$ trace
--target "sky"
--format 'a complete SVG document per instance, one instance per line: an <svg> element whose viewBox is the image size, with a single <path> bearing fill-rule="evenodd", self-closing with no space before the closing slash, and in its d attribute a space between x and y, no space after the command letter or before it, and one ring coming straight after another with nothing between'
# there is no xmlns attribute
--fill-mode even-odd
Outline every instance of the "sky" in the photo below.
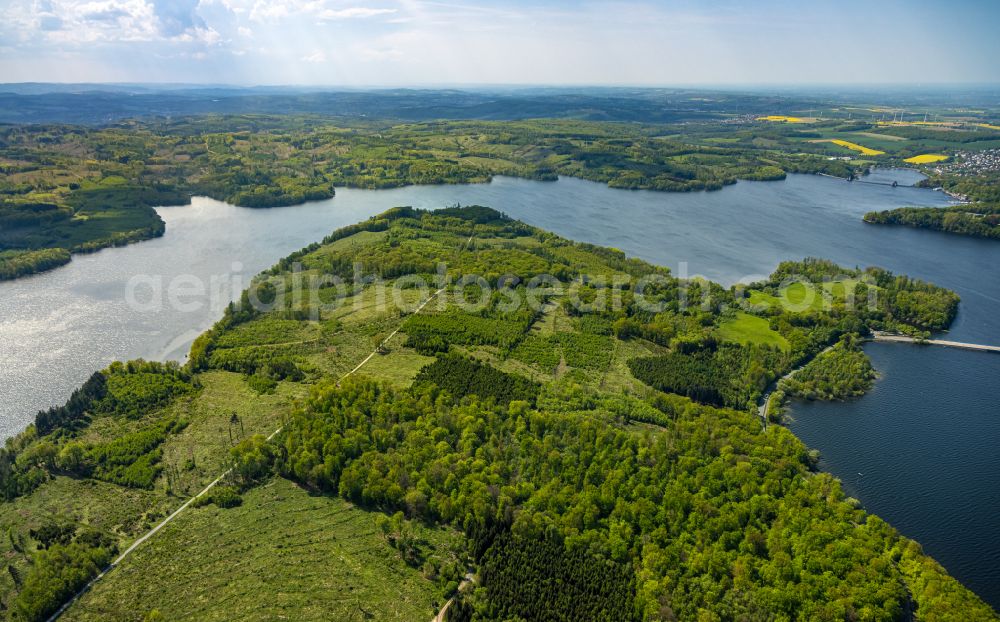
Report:
<svg viewBox="0 0 1000 622"><path fill-rule="evenodd" d="M346 0L0 0L0 82L158 82L248 85L417 86L497 84L598 85L873 84L1000 83L1000 2L993 0L815 0L570 2L561 0L510 1Z"/></svg>

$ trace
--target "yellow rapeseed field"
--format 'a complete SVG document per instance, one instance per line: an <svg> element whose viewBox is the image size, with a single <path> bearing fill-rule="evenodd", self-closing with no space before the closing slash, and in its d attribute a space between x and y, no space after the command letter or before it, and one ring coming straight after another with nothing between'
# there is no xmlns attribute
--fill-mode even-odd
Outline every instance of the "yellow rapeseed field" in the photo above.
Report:
<svg viewBox="0 0 1000 622"><path fill-rule="evenodd" d="M906 163L921 164L937 162L947 160L949 156L941 154L923 154L904 159Z"/></svg>
<svg viewBox="0 0 1000 622"><path fill-rule="evenodd" d="M1000 130L1000 126L990 124L986 123L980 123L976 125L984 128L996 130Z"/></svg>
<svg viewBox="0 0 1000 622"><path fill-rule="evenodd" d="M877 155L881 155L886 152L868 148L858 144L840 139L831 139L829 142L860 152L864 155L872 156Z"/></svg>
<svg viewBox="0 0 1000 622"><path fill-rule="evenodd" d="M772 121L776 122L799 123L804 123L808 122L805 118L787 116L779 115L769 115L767 116L759 117L760 120Z"/></svg>

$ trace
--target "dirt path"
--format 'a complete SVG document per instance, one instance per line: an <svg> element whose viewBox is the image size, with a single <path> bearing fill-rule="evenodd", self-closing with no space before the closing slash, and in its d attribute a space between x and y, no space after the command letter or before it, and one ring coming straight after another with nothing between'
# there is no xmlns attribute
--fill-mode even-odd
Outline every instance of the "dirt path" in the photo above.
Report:
<svg viewBox="0 0 1000 622"><path fill-rule="evenodd" d="M455 597L453 597L444 604L439 612L432 620L432 622L444 622L446 617L447 611L455 599ZM474 575L468 572L458 588L458 593L474 582Z"/></svg>
<svg viewBox="0 0 1000 622"><path fill-rule="evenodd" d="M762 420L764 429L766 432L768 422L767 415L774 392L777 389L781 382L792 377L800 371L807 365L821 355L828 352L834 348L837 344L833 344L828 346L814 356L773 382L767 391L762 397L762 402L759 406L758 413Z"/></svg>

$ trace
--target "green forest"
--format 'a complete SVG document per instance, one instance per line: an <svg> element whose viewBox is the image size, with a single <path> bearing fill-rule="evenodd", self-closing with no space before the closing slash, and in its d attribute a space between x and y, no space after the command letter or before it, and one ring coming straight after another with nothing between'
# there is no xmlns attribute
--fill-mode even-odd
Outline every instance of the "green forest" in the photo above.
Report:
<svg viewBox="0 0 1000 622"><path fill-rule="evenodd" d="M903 225L991 239L1000 239L1000 205L993 203L975 203L970 205L959 205L946 208L922 208L910 207L884 211L867 213L864 218L866 223L889 225Z"/></svg>
<svg viewBox="0 0 1000 622"><path fill-rule="evenodd" d="M821 353L795 374L779 382L779 390L786 395L809 400L825 400L829 401L850 399L862 395L872 387L877 376L868 358L852 338L848 336L827 351Z"/></svg>
<svg viewBox="0 0 1000 622"><path fill-rule="evenodd" d="M355 287L342 304L307 310L309 296L287 298L266 313L248 307L249 291L195 342L188 364L117 363L91 377L64 405L38 413L35 423L0 450L0 520L7 571L0 579L0 601L12 620L44 620L122 550L222 474L221 481L69 607L65 619L171 619L224 606L248 619L324 620L329 618L430 619L451 598L448 620L997 620L997 615L910 540L847 497L836 479L818 471L808 449L783 426L762 426L756 404L770 383L810 360L782 389L812 399L841 399L862 389L872 370L855 344L872 330L934 330L947 327L957 312L958 296L934 285L876 269L846 269L820 259L783 263L768 280L742 289L682 278L617 251L563 239L480 206L429 212L399 207L333 234L281 261L254 281L255 295L270 300L293 260L317 275L358 255L368 265L396 266L382 275L389 283L449 259L440 299L417 313L376 306L376 284ZM535 295L539 304L510 310L504 302L528 298L527 280L545 272L575 283L574 296L548 289ZM631 285L619 289L620 304L601 305L600 273L631 279L659 275L640 301ZM486 268L494 288L478 310L458 304L472 287L460 277ZM286 571L284 593L253 587L263 574ZM806 308L784 304L793 294L814 290L820 298ZM190 585L214 585L195 601ZM327 594L364 594L327 604ZM420 289L402 290L415 303Z"/></svg>

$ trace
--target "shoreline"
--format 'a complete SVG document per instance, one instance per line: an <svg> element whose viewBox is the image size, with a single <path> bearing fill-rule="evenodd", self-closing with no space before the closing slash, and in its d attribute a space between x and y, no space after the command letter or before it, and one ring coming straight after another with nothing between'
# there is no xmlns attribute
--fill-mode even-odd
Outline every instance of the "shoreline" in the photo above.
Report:
<svg viewBox="0 0 1000 622"><path fill-rule="evenodd" d="M361 189L344 192L344 196L339 198L345 201L344 219L350 214L350 223L366 219L365 212L359 210L365 202L370 203L383 203L385 207L394 204L408 204L415 199L419 205L429 205L426 201L409 196L411 190L415 197L442 195L441 202L434 205L443 205L449 201L454 201L455 195L460 194L472 194L469 198L471 202L488 200L476 195L488 194L493 195L497 193L490 190L478 190L490 184L477 183L464 185L445 184L429 185L411 185L406 188L386 189L385 200L378 197L370 199L366 196L362 200L354 204L355 200L347 197L367 195L370 191ZM151 360L164 360L158 354L169 344L173 344L177 339L170 336L179 336L186 331L197 330L198 326L210 326L218 317L214 315L210 318L203 318L199 316L191 316L184 320L184 326L178 329L174 322L169 318L157 326L146 326L146 319L136 318L140 330L162 330L161 334L166 335L162 344L153 343L155 347L148 349L138 349L134 347L129 347L127 352L123 352L121 348L105 348L103 344L88 346L92 349L96 347L96 351L107 350L107 356L102 356L102 364L84 365L92 371L104 367L106 363L112 360L126 360L141 357ZM59 274L66 274L66 269L74 274L79 271L73 269L79 262L70 262L63 271L49 271L32 276L39 282L30 282L26 281L22 284L16 280L0 282L0 292L5 287L11 288L6 292L16 292L20 295L29 295L36 297L30 293L45 288L54 287L58 288L66 277L52 276ZM9 432L12 436L22 431L37 411L55 405L61 404L64 400L54 398L50 404L47 400L30 400L38 403L25 409L18 408L19 416L11 412L5 416L11 425ZM315 214L308 217L309 223L318 218L324 222L333 221L329 229L321 224L319 230L325 231L347 225L346 221L341 222L336 214L340 212L331 202L338 199L329 199L325 201L312 201L296 206L287 206L291 210L300 210L305 205L317 205L324 206L322 211L330 215ZM123 257L115 256L114 263L125 262L126 266L144 261L147 255L165 255L174 251L162 251L158 250L149 253L139 249L150 248L146 245L130 244L125 246L108 249L108 253L127 253ZM259 265L260 269L264 270L270 267L284 256L291 252L309 244L309 240L315 240L318 236L316 226L312 225L312 231L308 237L299 236L299 231L294 232L298 238L294 246L284 247L272 255L266 255ZM605 184L576 177L566 176L565 181L570 183L586 185L585 190L589 189L602 193L595 196L604 197L603 192L613 193L618 189L610 188ZM272 219L284 220L284 214L279 210L268 210L253 208L241 208L236 205L228 208L234 216L240 213L251 214L273 214ZM724 195L738 197L740 193L735 188L755 186L765 188L777 188L771 192L781 193L780 185L760 184L747 184L737 184L729 189ZM673 193L666 195L648 193L649 201L660 201L659 196L663 196L663 201L675 201L685 202L684 196L691 196L691 193ZM810 178L815 179L819 186L818 191L822 191L826 184L817 179L821 175L805 174L791 174L785 181L797 179L801 182L808 182ZM581 236L579 231L563 231L564 235L589 242L614 246L613 242L603 242L599 239ZM15 386L22 386L24 391L30 395L38 392L31 390L25 379L18 374L11 374ZM518 177L502 176L496 176L490 181L493 185L506 179L512 182L520 182L533 183L533 181ZM632 247L630 254L637 256L643 256L655 261L655 257L649 257L649 249L644 249L642 244ZM774 259L774 263L769 262L760 266L761 274L765 271L770 271L778 262L792 255L784 253ZM78 327L74 325L70 330L75 333L81 333L92 332L92 322L86 320ZM527 214L519 214L515 212L515 216L523 220L529 220L544 228L552 229L554 223L538 222L538 219L529 219ZM178 214L188 213L191 204L183 206L164 206L163 209ZM736 281L728 279L726 274L715 274L711 278L727 287ZM215 268L226 274L230 274L229 259L224 264ZM181 238L170 237L171 240L177 240L184 245L190 245L193 241L182 235ZM72 386L66 389L65 397L85 379L81 376ZM14 339L19 339L20 331L11 330L6 332L8 337ZM498 190L500 198L491 196L490 201L502 201L504 187ZM171 222L167 228L172 232L177 232L180 225ZM9 318L12 320L18 317L16 308L11 308ZM85 363L94 357L85 357L77 361L76 365L79 366L81 360ZM122 282L127 279L127 274L114 276ZM88 255L95 258L99 255L105 255L104 251ZM515 196L520 197L523 191L518 186ZM239 278L249 277L249 270L244 274L237 274ZM240 254L232 254L230 259L234 258L239 259ZM50 373L54 380L58 380L55 376L64 374ZM548 196L553 191L545 191L542 196ZM102 259L98 260L102 266L108 262ZM136 325L130 319L126 318L129 322L128 326ZM154 266L144 268L148 270L157 270ZM834 186L830 186L830 192L835 193ZM176 357L176 360L183 360L183 355ZM622 196L621 200L629 200L627 196ZM251 261L255 270L259 266ZM130 330L126 325L120 330ZM79 282L81 277L72 277ZM114 304L120 307L120 300ZM49 383L45 386L59 386ZM67 303L60 301L59 306ZM228 212L222 216L228 218ZM40 281L46 277L49 281ZM140 266L136 270L143 271ZM727 204L733 201L725 200ZM173 241L168 246L173 247ZM80 285L86 285L81 280ZM245 264L247 259L240 262ZM24 422L17 425L17 421ZM662 259L657 262L662 264ZM709 196L706 192L703 196ZM206 279L210 274L206 273ZM45 311L39 308L39 312ZM30 343L31 337L27 337ZM211 273L218 274L218 271ZM74 341L71 345L76 345ZM17 399L12 402L17 403Z"/></svg>
<svg viewBox="0 0 1000 622"><path fill-rule="evenodd" d="M561 177L597 183L609 188L619 190L640 190L668 194L683 194L716 192L737 184L741 181L766 182L783 182L791 175L805 175L826 177L841 180L845 179L821 172L809 173L787 173L784 177L777 179L738 179L732 183L718 188L705 188L697 190L664 189L656 188L620 188L613 186L608 182L602 182L575 175L557 175L555 180L535 180L531 177L506 174L491 175L483 181L464 181L452 183L411 183L375 188L345 185L339 188L353 190L394 190L403 188L423 186L432 187L454 187L472 185L490 185L497 177L507 177L545 182L556 181ZM166 234L166 224L161 220L161 225L156 232L145 235L143 230L138 230L123 232L120 238L95 241L100 243L84 249L68 250L70 257L68 261L17 275L9 278L0 278L0 283L18 280L53 271L70 263L75 256L96 253L109 248L117 248L155 239ZM181 208L190 207L194 199L205 198L226 203L242 209L263 210L274 210L289 207L295 207L328 201L336 198L336 187L330 197L320 199L311 199L295 203L282 203L265 206L242 205L206 195L196 194L190 195L186 203L168 204L153 206L153 210L164 208ZM46 247L39 249L24 249L30 252L42 252L56 247ZM1 269L5 260L0 260Z"/></svg>

